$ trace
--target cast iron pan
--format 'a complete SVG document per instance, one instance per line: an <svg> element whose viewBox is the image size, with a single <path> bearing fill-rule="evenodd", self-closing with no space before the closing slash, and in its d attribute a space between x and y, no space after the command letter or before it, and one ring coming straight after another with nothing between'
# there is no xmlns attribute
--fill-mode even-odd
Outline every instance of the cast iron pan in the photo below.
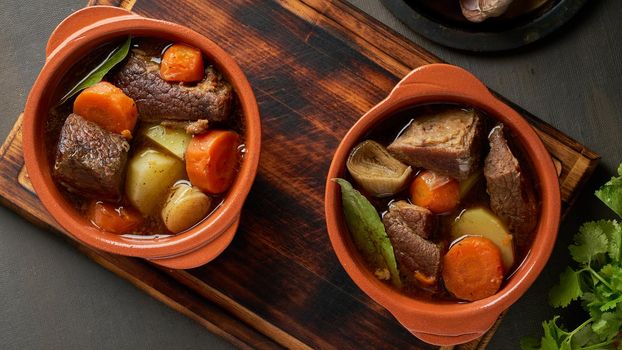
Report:
<svg viewBox="0 0 622 350"><path fill-rule="evenodd" d="M473 23L466 20L462 15L459 4L459 0L382 0L383 4L401 21L417 33L444 46L463 50L485 52L508 50L517 48L539 40L564 24L577 13L588 0L515 0L505 14L496 18L490 18L481 23Z"/></svg>

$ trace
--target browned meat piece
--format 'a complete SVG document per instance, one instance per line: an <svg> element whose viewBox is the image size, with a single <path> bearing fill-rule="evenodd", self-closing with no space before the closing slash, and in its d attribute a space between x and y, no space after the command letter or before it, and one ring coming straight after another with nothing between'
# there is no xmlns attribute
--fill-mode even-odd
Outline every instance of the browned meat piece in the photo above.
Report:
<svg viewBox="0 0 622 350"><path fill-rule="evenodd" d="M530 235L537 223L537 207L535 194L527 179L521 170L520 164L511 151L504 135L503 126L499 125L494 128L489 135L490 151L485 160L484 170L487 186L487 191L490 197L490 205L493 212L503 219L514 235L518 247L524 248L530 243Z"/></svg>
<svg viewBox="0 0 622 350"><path fill-rule="evenodd" d="M232 110L233 96L232 87L212 65L205 70L206 76L204 80L195 85L185 85L178 83L169 83L160 78L158 63L151 60L151 56L145 54L138 50L133 50L126 62L113 76L112 82L121 89L136 102L139 113L139 118L144 121L157 122L164 120L190 120L207 119L211 121L224 121L228 119Z"/></svg>
<svg viewBox="0 0 622 350"><path fill-rule="evenodd" d="M176 121L166 120L159 123L163 126L172 128L183 129L185 130L187 134L196 135L206 133L209 129L209 121L205 119L201 119L196 121Z"/></svg>
<svg viewBox="0 0 622 350"><path fill-rule="evenodd" d="M71 114L67 118L62 128L56 156L53 174L56 180L71 192L77 193L86 197L104 200L118 200L121 196L125 166L129 149L129 143L120 135L109 132L100 127L96 124L88 121L76 114Z"/></svg>
<svg viewBox="0 0 622 350"><path fill-rule="evenodd" d="M392 203L389 208L389 211L385 214L384 219L385 226L392 226L397 225L404 226L418 235L425 239L429 239L435 229L436 219L433 213L429 210L420 206L414 205L402 200Z"/></svg>
<svg viewBox="0 0 622 350"><path fill-rule="evenodd" d="M449 108L437 113L414 119L409 127L392 143L387 148L391 154L406 164L431 170L463 181L478 168L481 158L480 154L482 142L483 119L473 110L467 110L456 108Z"/></svg>
<svg viewBox="0 0 622 350"><path fill-rule="evenodd" d="M441 261L440 248L435 244L425 239L431 235L435 225L435 217L430 211L424 208L409 204L403 200L391 205L388 212L383 217L383 222L390 240L393 246L399 269L402 275L411 282L432 289L436 288L440 273Z"/></svg>

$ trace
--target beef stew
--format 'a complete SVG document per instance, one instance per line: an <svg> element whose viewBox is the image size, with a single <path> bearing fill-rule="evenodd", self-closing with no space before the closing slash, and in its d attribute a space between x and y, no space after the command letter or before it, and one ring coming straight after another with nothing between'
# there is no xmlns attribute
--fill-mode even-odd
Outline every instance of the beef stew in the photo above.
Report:
<svg viewBox="0 0 622 350"><path fill-rule="evenodd" d="M131 38L131 45L125 56L103 75L102 81L93 81L67 98L57 98L58 104L50 110L45 141L48 146L54 179L60 190L79 212L97 228L118 234L163 236L181 233L193 227L209 216L223 201L236 176L244 155L244 127L233 88L199 50L182 43L173 43L153 38ZM104 65L120 49L114 47L117 42L111 42L93 50L91 55L77 64L65 75L58 88L58 96L75 88L85 81L86 72L93 72Z"/></svg>
<svg viewBox="0 0 622 350"><path fill-rule="evenodd" d="M420 106L400 112L373 128L351 152L348 162L359 161L360 145L372 142L383 149L375 151L377 161L368 161L357 164L357 174L352 174L350 163L346 178L360 194L363 199L372 205L384 230L381 234L390 244L393 254L379 254L381 248L372 246L364 250L360 242L365 230L358 229L346 215L346 223L351 234L359 237L353 241L369 267L379 279L388 281L405 293L416 297L468 301L478 300L495 294L518 266L527 254L538 217L538 188L528 161L523 159L520 146L512 141L512 133L500 123L481 112L467 107L445 104ZM380 161L400 171L387 171L388 177L396 178L395 174L406 174L403 186L393 186L394 192L380 195L367 179L361 180L360 174L368 164L378 168L378 158L386 158L385 153L391 158ZM393 276L384 269L396 263L398 276ZM350 191L342 185L344 210L348 205L345 191ZM374 170L374 174L382 176L382 171ZM386 257L378 265L379 255Z"/></svg>

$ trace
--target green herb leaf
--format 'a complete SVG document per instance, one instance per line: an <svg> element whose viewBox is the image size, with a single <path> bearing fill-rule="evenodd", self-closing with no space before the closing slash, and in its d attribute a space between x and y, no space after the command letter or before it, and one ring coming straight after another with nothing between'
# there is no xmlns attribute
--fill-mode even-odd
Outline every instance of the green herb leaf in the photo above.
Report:
<svg viewBox="0 0 622 350"><path fill-rule="evenodd" d="M592 328L593 331L600 336L601 340L607 340L611 339L617 335L622 328L622 319L616 313L610 312L606 312L602 314L601 318L593 323Z"/></svg>
<svg viewBox="0 0 622 350"><path fill-rule="evenodd" d="M342 202L346 223L356 246L368 262L374 266L379 272L384 268L388 268L392 282L396 287L401 287L401 283L393 248L387 235L383 224L377 211L369 201L347 181L343 179L333 179L341 186Z"/></svg>
<svg viewBox="0 0 622 350"><path fill-rule="evenodd" d="M101 81L103 78L112 68L125 59L129 52L131 37L128 36L125 42L121 45L112 50L106 58L93 70L82 79L68 92L60 99L59 105L65 104L69 99L77 93Z"/></svg>
<svg viewBox="0 0 622 350"><path fill-rule="evenodd" d="M612 177L610 181L609 181L598 190L594 194L622 218L622 163L618 169L618 177Z"/></svg>
<svg viewBox="0 0 622 350"><path fill-rule="evenodd" d="M605 303L600 307L600 311L607 311L615 309L617 306L618 308L618 304L620 304L621 300L615 299L616 300L612 300Z"/></svg>
<svg viewBox="0 0 622 350"><path fill-rule="evenodd" d="M592 292L586 295L582 298L584 301L584 307L588 312L591 318L595 321L599 320L602 316L603 312L608 311L609 307L605 305L610 301L613 294L608 287L607 287L601 283L600 284L592 286Z"/></svg>
<svg viewBox="0 0 622 350"><path fill-rule="evenodd" d="M598 273L608 280L609 285L614 293L618 293L622 295L622 266L619 265L607 264Z"/></svg>
<svg viewBox="0 0 622 350"><path fill-rule="evenodd" d="M575 244L569 247L570 252L574 260L579 263L589 264L591 260L599 254L607 252L608 248L608 242L602 227L595 222L588 222L581 226L578 234L574 238Z"/></svg>
<svg viewBox="0 0 622 350"><path fill-rule="evenodd" d="M599 343L600 339L597 334L592 331L591 327L586 327L584 326L577 330L574 334L572 338L571 344L573 349L578 349L588 344L594 344Z"/></svg>
<svg viewBox="0 0 622 350"><path fill-rule="evenodd" d="M608 254L611 259L615 262L620 262L622 259L622 227L616 220L610 221L602 220L597 222L601 227L607 238L608 242Z"/></svg>
<svg viewBox="0 0 622 350"><path fill-rule="evenodd" d="M560 330L556 323L559 316L555 316L552 320L548 321L544 321L542 325L544 330L544 335L541 340L541 350L560 350L563 348L559 345L564 341L559 337L563 334Z"/></svg>
<svg viewBox="0 0 622 350"><path fill-rule="evenodd" d="M532 337L525 337L520 340L521 349L526 350L537 350L541 349L540 344L540 343L536 338Z"/></svg>
<svg viewBox="0 0 622 350"><path fill-rule="evenodd" d="M569 267L567 267L565 271L560 276L560 282L551 289L549 296L550 304L554 307L566 307L570 302L579 298L582 294L579 282L579 274Z"/></svg>

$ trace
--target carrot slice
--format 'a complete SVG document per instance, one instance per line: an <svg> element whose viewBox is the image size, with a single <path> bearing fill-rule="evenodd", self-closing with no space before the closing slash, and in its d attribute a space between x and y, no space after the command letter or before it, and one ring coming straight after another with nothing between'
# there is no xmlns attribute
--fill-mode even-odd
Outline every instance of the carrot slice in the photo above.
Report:
<svg viewBox="0 0 622 350"><path fill-rule="evenodd" d="M453 210L459 202L460 198L459 183L455 179L432 172L433 171L425 170L419 173L411 185L410 190L411 199L414 204L424 207L435 213L443 213Z"/></svg>
<svg viewBox="0 0 622 350"><path fill-rule="evenodd" d="M415 279L420 283L425 286L434 286L436 283L436 277L434 276L428 276L424 274L419 271L415 271L414 276Z"/></svg>
<svg viewBox="0 0 622 350"><path fill-rule="evenodd" d="M73 112L111 132L121 134L125 136L130 135L136 124L137 118L137 110L136 105L133 99L124 94L122 90L110 83L102 81L84 90L76 97L73 107Z"/></svg>
<svg viewBox="0 0 622 350"><path fill-rule="evenodd" d="M445 285L448 291L458 298L469 301L479 300L493 295L497 292L501 285L503 278L503 267L501 254L497 246L493 242L486 238L477 236L471 236L463 239L454 245L444 257L442 274Z"/></svg>
<svg viewBox="0 0 622 350"><path fill-rule="evenodd" d="M88 211L88 216L91 222L97 227L105 231L120 234L131 232L137 229L143 223L143 218L139 212L130 207L120 206L100 201L92 201L89 206Z"/></svg>
<svg viewBox="0 0 622 350"><path fill-rule="evenodd" d="M194 82L202 80L204 76L204 67L202 55L199 49L183 44L174 44L167 49L163 55L160 66L160 74L163 79L170 82Z"/></svg>
<svg viewBox="0 0 622 350"><path fill-rule="evenodd" d="M203 191L212 194L219 194L225 192L231 185L237 172L238 160L238 148L240 144L240 139L238 134L232 131L220 130L213 130L203 134L194 136L187 147L185 155L186 165L186 169L190 182Z"/></svg>

